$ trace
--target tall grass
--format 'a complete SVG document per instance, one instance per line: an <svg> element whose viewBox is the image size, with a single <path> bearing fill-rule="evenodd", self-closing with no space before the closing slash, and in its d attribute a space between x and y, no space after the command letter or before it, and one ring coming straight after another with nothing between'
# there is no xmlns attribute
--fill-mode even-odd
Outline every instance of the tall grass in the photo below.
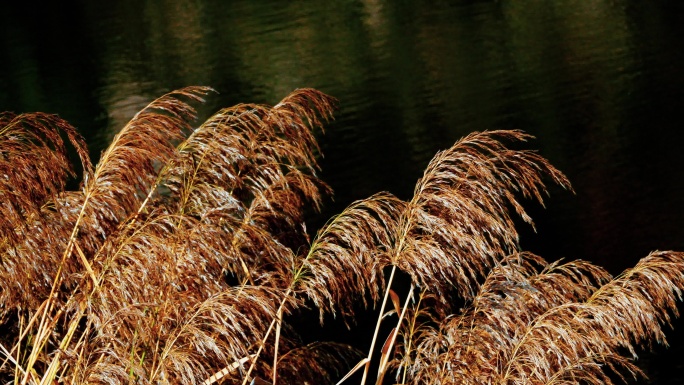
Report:
<svg viewBox="0 0 684 385"><path fill-rule="evenodd" d="M314 135L332 115L337 101L314 89L297 89L275 106L242 104L221 110L197 126L194 106L213 91L204 87L187 87L162 96L140 111L116 136L93 167L84 141L74 128L57 116L42 113L0 114L0 232L0 320L2 324L0 380L17 384L87 383L184 384L332 383L350 381L344 374L356 372L362 383L487 383L516 384L603 383L641 374L634 362L638 350L666 341L661 327L669 323L684 285L684 253L654 252L616 278L587 261L551 262L520 250L514 222L516 216L531 224L520 199L544 200L547 181L571 188L567 178L535 152L506 147L531 138L521 131L474 132L433 157L408 202L384 192L351 204L310 237L304 221L308 208L319 209L330 188L317 178L319 149ZM323 341L303 345L290 315L312 305L323 318L330 313L352 322L359 301L380 310L376 331L358 331L372 342L367 355L347 345ZM395 292L397 269L411 278L409 294L401 299ZM79 158L84 174L77 178L69 161L70 152ZM390 336L380 336L380 322L394 323ZM70 177L82 180L78 191L65 190ZM378 374L370 373L371 362L378 362Z"/></svg>

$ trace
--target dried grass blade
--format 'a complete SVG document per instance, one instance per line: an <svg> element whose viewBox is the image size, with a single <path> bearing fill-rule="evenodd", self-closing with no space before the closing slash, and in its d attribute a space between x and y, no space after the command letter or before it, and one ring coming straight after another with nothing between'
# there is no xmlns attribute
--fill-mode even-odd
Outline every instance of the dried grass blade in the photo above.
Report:
<svg viewBox="0 0 684 385"><path fill-rule="evenodd" d="M279 342L280 344L282 322L283 308L281 307L278 312L276 316L277 316L277 321L275 337L274 350L273 358L272 381L272 385L276 385L277 379L278 358Z"/></svg>
<svg viewBox="0 0 684 385"><path fill-rule="evenodd" d="M408 309L408 304L413 295L414 285L412 285L407 296L406 301L402 309L397 322L397 326L393 328L386 341L382 349L377 381L376 380L376 385L381 385L388 366L390 353L395 343L398 331L401 326ZM397 303L398 301L398 295L397 297Z"/></svg>
<svg viewBox="0 0 684 385"><path fill-rule="evenodd" d="M19 364L9 351L5 348L3 344L0 343L0 349L2 354L6 357L4 361L10 361L15 367L18 370L23 374L27 373L26 372L23 367ZM3 365L4 367L4 362Z"/></svg>
<svg viewBox="0 0 684 385"><path fill-rule="evenodd" d="M389 360L390 352L395 340L397 331L395 326L390 332L387 337L385 342L381 350L381 355L380 360L377 377L376 385L382 384L383 379L386 372Z"/></svg>
<svg viewBox="0 0 684 385"><path fill-rule="evenodd" d="M93 290L99 290L99 283L95 273L85 255L80 247L78 243L74 243L74 246L80 259L87 271L89 275L93 282Z"/></svg>
<svg viewBox="0 0 684 385"><path fill-rule="evenodd" d="M400 314L401 312L401 308L400 301L399 297L394 290L390 289L390 296L393 303L396 314Z"/></svg>
<svg viewBox="0 0 684 385"><path fill-rule="evenodd" d="M241 366L248 361L252 359L255 355L254 354L244 357L237 361L232 363L226 367L215 373L210 377L205 380L201 385L210 385L218 381L225 376L229 374L236 369Z"/></svg>
<svg viewBox="0 0 684 385"><path fill-rule="evenodd" d="M367 358L364 358L355 365L341 380L336 383L336 385L340 385L350 377L361 368L365 366L366 364L370 362L370 359L366 357Z"/></svg>

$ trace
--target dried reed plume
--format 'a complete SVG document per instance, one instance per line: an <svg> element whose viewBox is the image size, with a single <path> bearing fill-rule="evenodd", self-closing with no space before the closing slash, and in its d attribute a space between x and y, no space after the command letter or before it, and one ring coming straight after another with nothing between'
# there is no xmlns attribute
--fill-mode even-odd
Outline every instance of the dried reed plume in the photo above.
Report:
<svg viewBox="0 0 684 385"><path fill-rule="evenodd" d="M408 202L384 192L353 203L310 238L304 222L306 208L318 209L329 188L317 178L319 149L314 135L333 114L336 100L313 89L298 89L274 106L243 104L221 110L196 127L194 105L213 91L205 87L187 87L162 96L140 111L116 136L93 168L83 139L70 124L51 114L0 114L0 188L4 198L0 210L0 321L2 325L0 381L21 384L56 383L180 383L184 384L335 383L358 361L350 373L363 369L364 384L372 361L379 355L378 383L393 376L397 383L498 383L505 384L609 383L620 376L640 373L633 361L638 349L665 342L661 326L669 323L684 283L684 253L655 252L616 278L588 262L551 263L520 250L513 215L532 223L519 198L541 201L546 192L545 179L570 189L567 178L534 151L508 149L505 144L530 139L521 131L495 131L470 134L431 160ZM350 346L332 342L302 343L290 315L312 305L323 316L331 313L353 322L358 301L380 304L381 312L367 358ZM69 178L76 178L68 154L78 156L84 171L78 191L65 191ZM413 283L404 301L395 292L397 269L408 275ZM396 325L379 351L375 349L381 321L393 320Z"/></svg>

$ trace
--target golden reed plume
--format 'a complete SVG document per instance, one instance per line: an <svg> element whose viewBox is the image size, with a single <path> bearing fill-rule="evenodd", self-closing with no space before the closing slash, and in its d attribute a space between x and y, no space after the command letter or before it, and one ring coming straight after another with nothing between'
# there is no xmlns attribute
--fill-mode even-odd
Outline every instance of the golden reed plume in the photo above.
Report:
<svg viewBox="0 0 684 385"><path fill-rule="evenodd" d="M330 188L317 177L320 152L315 136L336 109L336 100L314 89L297 89L275 106L243 104L221 110L197 126L194 106L214 91L206 87L189 87L168 93L150 103L117 134L94 168L84 141L72 126L55 115L0 113L0 321L0 379L4 383L27 384L67 383L80 384L241 384L342 383L355 373L368 383L370 364L380 359L373 382L455 384L601 384L641 373L634 363L637 351L665 341L662 326L670 323L684 284L684 253L654 252L616 278L587 261L549 263L540 257L520 251L514 216L532 224L519 199L527 197L543 203L546 180L570 189L568 179L534 151L509 149L508 144L531 139L522 131L491 131L470 134L432 159L407 202L385 191L354 203L326 223L312 238L304 223L307 208L319 209ZM312 306L321 316L338 314L351 325L359 302L381 308L368 356L347 345L323 341L304 344L291 315ZM397 273L411 279L409 294L402 299L395 291ZM376 350L381 321L396 324L383 345ZM82 181L77 191L65 190L70 178ZM70 163L70 153L82 163L75 169Z"/></svg>

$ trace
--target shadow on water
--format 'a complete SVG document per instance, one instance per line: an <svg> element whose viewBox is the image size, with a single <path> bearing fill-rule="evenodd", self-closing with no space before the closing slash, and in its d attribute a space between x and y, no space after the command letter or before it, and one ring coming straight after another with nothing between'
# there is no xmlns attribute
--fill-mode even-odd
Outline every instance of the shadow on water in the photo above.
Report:
<svg viewBox="0 0 684 385"><path fill-rule="evenodd" d="M437 2L428 6L417 2L371 0L324 3L194 1L183 3L161 0L138 2L115 2L106 7L93 3L51 3L35 10L33 5L3 4L0 19L0 106L2 110L58 112L86 135L95 158L119 127L150 100L172 89L194 84L214 86L218 92L202 110L208 112L241 102L274 103L296 87L314 87L340 99L340 111L320 139L323 152L321 177L335 189L335 198L310 222L313 229L353 201L385 189L406 199L431 156L469 132L490 129L523 129L538 137L531 145L571 178L576 194L553 189L545 209L531 207L537 230L522 229L522 247L550 259L589 259L617 273L655 249L684 249L684 209L681 147L684 140L681 109L684 99L683 6L678 2L649 2L565 0L552 2L482 1ZM684 323L678 320L669 351L657 347L655 354L643 354L641 362L655 384L681 383ZM369 340L357 332L338 334L364 346ZM359 330L367 330L368 321L362 318Z"/></svg>

